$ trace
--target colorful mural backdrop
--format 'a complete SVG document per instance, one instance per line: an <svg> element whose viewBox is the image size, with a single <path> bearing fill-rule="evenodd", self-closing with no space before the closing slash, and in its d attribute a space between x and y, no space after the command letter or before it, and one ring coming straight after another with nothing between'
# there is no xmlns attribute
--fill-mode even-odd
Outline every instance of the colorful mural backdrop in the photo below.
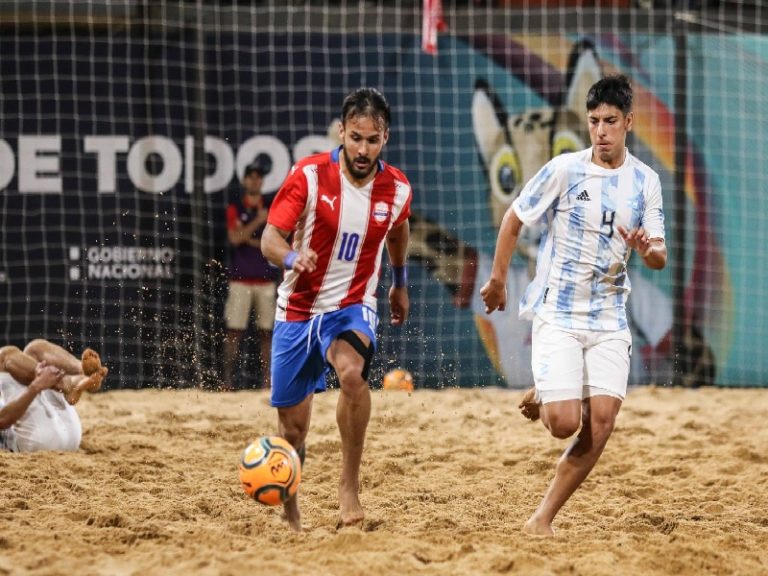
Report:
<svg viewBox="0 0 768 576"><path fill-rule="evenodd" d="M528 178L552 156L589 146L584 110L585 90L602 75L621 71L632 78L635 90L635 130L630 143L633 152L661 174L670 243L674 210L685 211L685 318L674 319L672 272L653 273L632 262L630 310L634 340L631 382L669 384L673 364L672 331L677 320L685 326L685 349L692 362L687 384L756 385L768 384L768 364L761 353L767 313L757 303L766 292L765 221L767 211L761 151L768 126L759 88L733 93L722 82L755 79L743 67L766 67L768 44L758 37L732 37L727 41L691 36L685 206L674 206L674 44L670 37L634 35L513 36L509 35L440 36L438 56L421 53L419 37L402 34L208 34L203 77L195 76L197 57L187 33L136 37L124 33L55 38L40 35L0 37L0 67L0 206L3 215L0 258L0 304L5 307L4 340L15 344L42 335L58 341L97 343L116 368L113 386L190 385L201 366L207 382L217 380L227 248L223 213L243 167L258 155L271 163L265 191L275 192L295 159L335 146L335 123L344 94L362 83L379 87L391 102L394 123L385 158L408 173L415 192L411 255L412 317L403 329L381 323L381 346L373 378L398 365L410 369L422 386L530 385L530 324L517 318L515 307L487 317L480 306L478 290L488 277L500 217ZM528 228L507 276L510 301L516 301L529 281L540 230ZM194 194L195 138L204 148L207 162L202 194ZM206 356L189 361L190 342L202 343ZM379 312L388 315L385 298ZM197 111L205 104L204 122Z"/></svg>

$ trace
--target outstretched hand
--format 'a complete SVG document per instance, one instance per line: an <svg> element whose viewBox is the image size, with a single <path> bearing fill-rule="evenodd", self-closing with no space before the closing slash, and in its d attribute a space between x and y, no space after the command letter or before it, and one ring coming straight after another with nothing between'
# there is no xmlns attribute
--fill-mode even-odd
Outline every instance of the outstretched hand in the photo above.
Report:
<svg viewBox="0 0 768 576"><path fill-rule="evenodd" d="M485 313L489 314L496 310L505 311L507 298L506 284L492 278L483 285L480 291L481 297L485 305Z"/></svg>
<svg viewBox="0 0 768 576"><path fill-rule="evenodd" d="M641 227L629 230L621 226L617 226L617 229L629 248L636 250L641 256L645 257L650 249L650 239L645 229Z"/></svg>

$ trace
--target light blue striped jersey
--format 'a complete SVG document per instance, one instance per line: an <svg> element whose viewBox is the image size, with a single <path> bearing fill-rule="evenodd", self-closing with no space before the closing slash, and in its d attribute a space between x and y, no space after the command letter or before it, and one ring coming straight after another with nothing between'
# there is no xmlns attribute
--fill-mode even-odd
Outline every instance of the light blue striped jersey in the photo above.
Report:
<svg viewBox="0 0 768 576"><path fill-rule="evenodd" d="M535 313L546 321L566 328L600 330L619 330L627 327L625 304L631 289L626 267L630 251L616 228L619 224L628 230L643 226L651 238L665 238L660 180L657 173L626 151L624 164L616 169L603 168L591 162L592 147L582 151L560 155L548 162L526 185L513 203L514 210L524 225L545 224L537 256L536 274L521 300L519 311L521 317L532 319Z"/></svg>

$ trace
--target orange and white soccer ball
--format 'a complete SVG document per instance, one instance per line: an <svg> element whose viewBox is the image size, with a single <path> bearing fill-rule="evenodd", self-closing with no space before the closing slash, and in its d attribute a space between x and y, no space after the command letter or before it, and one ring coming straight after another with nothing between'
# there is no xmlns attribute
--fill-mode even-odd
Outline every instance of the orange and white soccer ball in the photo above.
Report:
<svg viewBox="0 0 768 576"><path fill-rule="evenodd" d="M291 444L282 437L274 436L264 436L255 440L243 450L239 464L239 478L244 491L258 502L268 505L276 505L281 504L295 495L301 481L301 463L298 454Z"/></svg>
<svg viewBox="0 0 768 576"><path fill-rule="evenodd" d="M409 392L413 392L414 388L413 376L409 371L402 369L394 369L385 374L382 385L384 390L400 390Z"/></svg>

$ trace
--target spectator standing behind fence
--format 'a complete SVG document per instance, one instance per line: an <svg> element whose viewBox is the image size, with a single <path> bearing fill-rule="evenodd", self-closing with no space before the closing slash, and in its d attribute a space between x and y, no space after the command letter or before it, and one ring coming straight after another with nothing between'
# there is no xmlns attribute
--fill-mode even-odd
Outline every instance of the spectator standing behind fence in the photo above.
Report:
<svg viewBox="0 0 768 576"><path fill-rule="evenodd" d="M256 160L245 168L242 180L242 193L238 200L230 204L227 209L227 221L228 241L232 248L229 270L229 289L225 307L226 334L224 352L224 390L232 390L236 388L233 377L242 339L253 311L259 353L258 358L263 388L270 388L270 367L272 331L274 323L276 296L276 268L272 267L262 254L261 239L267 220L268 208L262 195L262 188L266 167Z"/></svg>

